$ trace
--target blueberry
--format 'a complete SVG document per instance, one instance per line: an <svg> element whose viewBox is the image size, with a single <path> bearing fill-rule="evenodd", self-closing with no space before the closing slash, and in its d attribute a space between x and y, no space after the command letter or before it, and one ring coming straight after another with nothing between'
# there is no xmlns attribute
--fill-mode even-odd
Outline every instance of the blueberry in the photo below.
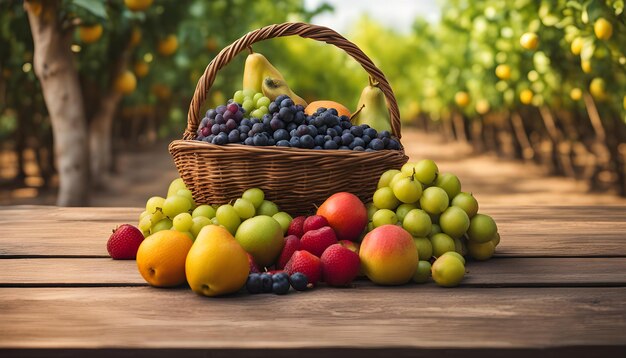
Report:
<svg viewBox="0 0 626 358"><path fill-rule="evenodd" d="M296 111L303 112L305 108L301 105L299 104L295 106L296 110Z"/></svg>
<svg viewBox="0 0 626 358"><path fill-rule="evenodd" d="M201 120L200 124L200 128L206 127L209 120L209 118L205 117Z"/></svg>
<svg viewBox="0 0 626 358"><path fill-rule="evenodd" d="M254 124L259 123L261 122L259 118L251 118L250 121L250 125L253 126Z"/></svg>
<svg viewBox="0 0 626 358"><path fill-rule="evenodd" d="M250 130L251 129L250 126L246 125L243 125L243 124L239 126L238 129L240 133L248 133Z"/></svg>
<svg viewBox="0 0 626 358"><path fill-rule="evenodd" d="M324 120L323 118L318 116L319 117L316 117L312 118L311 123L317 127L319 128L323 126L324 124Z"/></svg>
<svg viewBox="0 0 626 358"><path fill-rule="evenodd" d="M287 294L290 288L290 285L288 279L284 279L279 281L274 281L272 287L273 293L277 294L278 295L282 295Z"/></svg>
<svg viewBox="0 0 626 358"><path fill-rule="evenodd" d="M333 127L338 134L339 135L341 135L342 134L344 129L340 126L338 125L336 125Z"/></svg>
<svg viewBox="0 0 626 358"><path fill-rule="evenodd" d="M320 114L326 112L327 109L324 107L319 107L316 111L317 114Z"/></svg>
<svg viewBox="0 0 626 358"><path fill-rule="evenodd" d="M352 125L349 121L342 121L340 124L340 126L344 129L350 129Z"/></svg>
<svg viewBox="0 0 626 358"><path fill-rule="evenodd" d="M280 107L286 108L284 107L287 107L288 108L294 105L294 103L292 99L288 97L284 99L280 102Z"/></svg>
<svg viewBox="0 0 626 358"><path fill-rule="evenodd" d="M359 126L352 126L350 129L351 133L356 137L362 137L363 135L363 128L362 128Z"/></svg>
<svg viewBox="0 0 626 358"><path fill-rule="evenodd" d="M330 150L337 149L338 149L339 145L334 141L333 140L329 140L324 143L324 149Z"/></svg>
<svg viewBox="0 0 626 358"><path fill-rule="evenodd" d="M285 272L280 272L273 275L273 281L275 282L283 280L288 281L289 277L289 275Z"/></svg>
<svg viewBox="0 0 626 358"><path fill-rule="evenodd" d="M368 128L364 129L364 135L368 135L371 138L375 138L377 137L377 133L375 129L371 128Z"/></svg>
<svg viewBox="0 0 626 358"><path fill-rule="evenodd" d="M240 124L241 125L243 126L244 125L249 127L253 125L252 124L250 120L246 118L244 120L243 118Z"/></svg>
<svg viewBox="0 0 626 358"><path fill-rule="evenodd" d="M280 129L285 128L285 123L281 120L277 118L273 118L270 122L270 126L273 131L279 130Z"/></svg>
<svg viewBox="0 0 626 358"><path fill-rule="evenodd" d="M384 147L387 147L389 143L390 139L388 137L384 137L381 139L383 142Z"/></svg>
<svg viewBox="0 0 626 358"><path fill-rule="evenodd" d="M338 146L342 145L342 141L343 142L340 136L335 136L334 135L333 140Z"/></svg>
<svg viewBox="0 0 626 358"><path fill-rule="evenodd" d="M297 127L296 131L296 135L301 136L305 135L310 134L309 131L309 127L305 125L301 125Z"/></svg>
<svg viewBox="0 0 626 358"><path fill-rule="evenodd" d="M309 134L314 137L317 136L318 132L317 127L316 127L313 125L309 125L307 126L309 130Z"/></svg>
<svg viewBox="0 0 626 358"><path fill-rule="evenodd" d="M246 145L250 145L250 146L254 145L253 138L250 136L249 136L244 140L244 144Z"/></svg>
<svg viewBox="0 0 626 358"><path fill-rule="evenodd" d="M219 135L212 139L212 144L221 145L227 144L225 143L227 142L223 140L223 137L219 136Z"/></svg>
<svg viewBox="0 0 626 358"><path fill-rule="evenodd" d="M215 137L216 136L212 134L210 135L203 140L206 142L211 143L212 141Z"/></svg>
<svg viewBox="0 0 626 358"><path fill-rule="evenodd" d="M316 146L320 146L320 147L324 145L325 140L323 135L318 135L314 137L315 144Z"/></svg>
<svg viewBox="0 0 626 358"><path fill-rule="evenodd" d="M219 134L220 130L220 125L218 124L214 124L211 128L211 133L215 135Z"/></svg>
<svg viewBox="0 0 626 358"><path fill-rule="evenodd" d="M281 140L276 143L276 146L286 147L290 147L290 142L287 140Z"/></svg>
<svg viewBox="0 0 626 358"><path fill-rule="evenodd" d="M341 117L340 115L340 121L345 122L345 121L350 122L350 118L347 116L346 115L342 115Z"/></svg>
<svg viewBox="0 0 626 358"><path fill-rule="evenodd" d="M296 112L294 116L294 120L295 122L300 124L305 123L306 117L304 113L305 112Z"/></svg>
<svg viewBox="0 0 626 358"><path fill-rule="evenodd" d="M240 142L244 142L248 137L248 134L244 132L242 132L239 137L240 141Z"/></svg>
<svg viewBox="0 0 626 358"><path fill-rule="evenodd" d="M399 150L400 148L400 144L398 140L396 139L390 139L389 143L386 148L388 149L395 150Z"/></svg>
<svg viewBox="0 0 626 358"><path fill-rule="evenodd" d="M385 130L382 131L378 133L378 138L391 138L391 135L389 131Z"/></svg>
<svg viewBox="0 0 626 358"><path fill-rule="evenodd" d="M293 288L298 291L303 291L307 289L308 281L308 280L307 276L302 273L298 272L296 272L290 276L289 280Z"/></svg>
<svg viewBox="0 0 626 358"><path fill-rule="evenodd" d="M365 150L364 147L360 146L356 146L352 149L355 151L363 151Z"/></svg>
<svg viewBox="0 0 626 358"><path fill-rule="evenodd" d="M264 133L256 133L253 138L253 142L255 146L264 146L268 145L268 136Z"/></svg>
<svg viewBox="0 0 626 358"><path fill-rule="evenodd" d="M292 136L290 140L289 141L290 146L292 147L299 148L300 146L300 138L296 136Z"/></svg>
<svg viewBox="0 0 626 358"><path fill-rule="evenodd" d="M268 293L272 292L272 286L273 284L272 275L268 273L263 273L259 276L262 281L262 292L264 293Z"/></svg>
<svg viewBox="0 0 626 358"><path fill-rule="evenodd" d="M318 133L321 134L325 134L327 131L328 127L325 125L320 126L322 127L318 127Z"/></svg>
<svg viewBox="0 0 626 358"><path fill-rule="evenodd" d="M217 114L215 118L215 123L220 124L224 124L226 123L226 119L224 118L222 114Z"/></svg>
<svg viewBox="0 0 626 358"><path fill-rule="evenodd" d="M236 128L237 126L237 124L235 120L231 118L232 119L228 119L225 125L227 129L228 130L232 130Z"/></svg>
<svg viewBox="0 0 626 358"><path fill-rule="evenodd" d="M372 139L368 146L368 148L375 150L380 150L384 149L384 144L382 140L377 138L373 138L375 139Z"/></svg>
<svg viewBox="0 0 626 358"><path fill-rule="evenodd" d="M288 132L292 132L291 131L296 129L298 126L298 125L292 122L293 123L289 123L286 128Z"/></svg>
<svg viewBox="0 0 626 358"><path fill-rule="evenodd" d="M370 143L371 139L371 137L367 135L363 135L362 138L363 142L364 140L365 145L368 145Z"/></svg>
<svg viewBox="0 0 626 358"><path fill-rule="evenodd" d="M227 124L220 124L219 126L220 132L227 132L228 130L227 126L225 125Z"/></svg>
<svg viewBox="0 0 626 358"><path fill-rule="evenodd" d="M279 110L279 117L284 121L288 123L292 121L293 121L294 117L292 112L291 112L289 108L286 108L284 107Z"/></svg>
<svg viewBox="0 0 626 358"><path fill-rule="evenodd" d="M277 129L273 134L273 138L277 141L285 140L289 140L290 137L288 132L284 129Z"/></svg>
<svg viewBox="0 0 626 358"><path fill-rule="evenodd" d="M304 134L300 139L300 146L303 148L311 149L315 146L315 142L312 136L308 134Z"/></svg>
<svg viewBox="0 0 626 358"><path fill-rule="evenodd" d="M253 133L251 134L256 134L262 132L264 128L264 125L261 123L255 123L252 127L251 132Z"/></svg>
<svg viewBox="0 0 626 358"><path fill-rule="evenodd" d="M341 145L343 146L341 146L337 149L342 150L348 150L352 149L347 146Z"/></svg>
<svg viewBox="0 0 626 358"><path fill-rule="evenodd" d="M287 95L283 94L284 95L279 95L275 100L275 101L277 104L281 104L283 100L289 98Z"/></svg>
<svg viewBox="0 0 626 358"><path fill-rule="evenodd" d="M324 148L321 146L316 145L316 146L312 148L315 150L321 150Z"/></svg>
<svg viewBox="0 0 626 358"><path fill-rule="evenodd" d="M256 294L261 293L263 287L263 283L261 278L259 274L257 273L253 273L248 276L248 278L246 284L246 288L248 292L252 294Z"/></svg>
<svg viewBox="0 0 626 358"><path fill-rule="evenodd" d="M209 118L215 118L215 117L217 113L218 112L214 109L209 109L206 113L206 117Z"/></svg>
<svg viewBox="0 0 626 358"><path fill-rule="evenodd" d="M240 110L235 113L234 119L239 122L242 121L244 113L243 114L243 110L240 109Z"/></svg>
<svg viewBox="0 0 626 358"><path fill-rule="evenodd" d="M221 106L216 107L215 111L219 114L224 114L227 109L228 108L224 105L219 105Z"/></svg>
<svg viewBox="0 0 626 358"><path fill-rule="evenodd" d="M354 136L350 133L345 133L341 136L342 142L342 144L346 146L350 145L353 141L354 140Z"/></svg>
<svg viewBox="0 0 626 358"><path fill-rule="evenodd" d="M271 102L268 107L269 112L273 114L279 111L280 106L274 102Z"/></svg>
<svg viewBox="0 0 626 358"><path fill-rule="evenodd" d="M228 139L229 143L235 143L239 142L240 138L240 134L238 130L237 129L233 129L228 135Z"/></svg>

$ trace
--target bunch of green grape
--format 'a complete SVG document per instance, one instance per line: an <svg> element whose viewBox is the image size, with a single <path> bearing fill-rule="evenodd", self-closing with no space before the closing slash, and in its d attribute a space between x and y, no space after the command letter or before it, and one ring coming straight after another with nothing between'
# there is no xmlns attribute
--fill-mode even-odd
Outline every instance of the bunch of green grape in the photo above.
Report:
<svg viewBox="0 0 626 358"><path fill-rule="evenodd" d="M145 210L140 215L138 227L146 237L159 231L173 229L184 233L194 240L205 225L221 225L234 235L241 222L249 218L259 215L266 215L271 216L278 221L285 234L293 218L288 213L280 211L278 206L271 201L265 199L265 194L261 189L253 188L246 190L241 197L228 204L218 205L212 205L206 204L198 205L194 202L191 192L179 177L170 183L166 198L155 196L148 199Z"/></svg>
<svg viewBox="0 0 626 358"><path fill-rule="evenodd" d="M234 102L241 104L244 110L244 118L262 118L264 115L269 113L269 106L272 101L261 93L257 93L252 90L247 89L245 90L239 90L234 93L233 98Z"/></svg>
<svg viewBox="0 0 626 358"><path fill-rule="evenodd" d="M490 216L478 213L478 202L471 193L462 192L460 180L455 175L448 173L440 174L435 162L427 158L416 163L407 163L399 170L394 169L384 172L380 177L377 188L373 196L373 201L367 204L369 221L368 232L379 226L389 224L401 226L414 237L414 241L417 247L419 259L425 261L442 256L445 252L456 252L463 256L469 254L473 259L486 260L492 257L500 240L495 221Z"/></svg>

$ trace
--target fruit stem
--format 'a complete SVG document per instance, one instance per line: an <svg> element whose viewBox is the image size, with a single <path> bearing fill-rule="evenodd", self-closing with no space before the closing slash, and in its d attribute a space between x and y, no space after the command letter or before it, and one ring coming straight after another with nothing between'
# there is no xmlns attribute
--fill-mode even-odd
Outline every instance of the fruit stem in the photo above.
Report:
<svg viewBox="0 0 626 358"><path fill-rule="evenodd" d="M358 115L358 114L365 106L365 104L363 104L360 108L355 111L350 117L350 121L351 120Z"/></svg>
<svg viewBox="0 0 626 358"><path fill-rule="evenodd" d="M248 47L247 45L247 49L249 53L249 54L253 54L254 52L250 44Z"/></svg>

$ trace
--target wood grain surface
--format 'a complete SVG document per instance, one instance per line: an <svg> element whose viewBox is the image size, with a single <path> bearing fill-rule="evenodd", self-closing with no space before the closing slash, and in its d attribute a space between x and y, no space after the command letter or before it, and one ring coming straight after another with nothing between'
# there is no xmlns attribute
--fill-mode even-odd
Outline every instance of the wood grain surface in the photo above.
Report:
<svg viewBox="0 0 626 358"><path fill-rule="evenodd" d="M571 287L626 286L626 258L495 258L485 262L468 261L466 267L468 271L462 283L463 286L492 287ZM34 259L0 259L0 287L47 287L70 286L148 286L139 273L134 260L113 260L109 258L36 258ZM359 280L354 284L359 287L371 285L367 280ZM418 291L422 285L414 285ZM432 282L423 286L435 285Z"/></svg>
<svg viewBox="0 0 626 358"><path fill-rule="evenodd" d="M561 207L557 206L515 207L488 206L480 210L493 216L497 223L502 237L496 256L529 257L527 256L572 257L626 257L626 206L597 206ZM124 223L136 224L142 208L59 208L34 206L0 208L0 224L6 230L0 238L0 257L107 257L106 242L113 228Z"/></svg>

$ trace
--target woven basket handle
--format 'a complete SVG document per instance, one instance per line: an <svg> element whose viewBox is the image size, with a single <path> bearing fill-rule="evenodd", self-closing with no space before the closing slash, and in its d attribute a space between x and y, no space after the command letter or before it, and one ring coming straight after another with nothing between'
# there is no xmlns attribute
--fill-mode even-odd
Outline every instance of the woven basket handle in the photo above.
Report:
<svg viewBox="0 0 626 358"><path fill-rule="evenodd" d="M391 126L394 135L401 138L399 109L393 91L384 75L360 49L354 44L333 30L326 27L298 22L289 22L280 24L266 26L248 33L225 48L210 62L197 84L188 112L188 124L183 139L191 139L195 138L200 118L200 109L206 98L208 91L211 87L219 70L226 65L238 54L256 42L277 37L297 35L303 38L308 38L334 45L343 50L360 64L373 80L377 81L387 100L391 119Z"/></svg>

